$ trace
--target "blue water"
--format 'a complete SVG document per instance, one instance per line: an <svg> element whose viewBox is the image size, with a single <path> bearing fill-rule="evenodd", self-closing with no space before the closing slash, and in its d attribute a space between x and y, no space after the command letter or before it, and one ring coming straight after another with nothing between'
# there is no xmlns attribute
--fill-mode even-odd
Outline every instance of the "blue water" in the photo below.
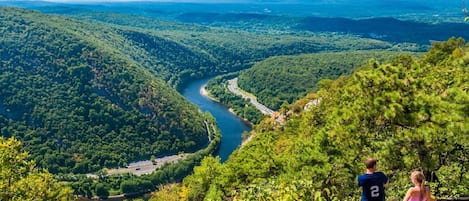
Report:
<svg viewBox="0 0 469 201"><path fill-rule="evenodd" d="M383 40L394 42L416 42L426 44L433 40L445 40L451 36L462 36L469 39L469 25L463 22L464 15L461 11L466 5L460 0L324 0L225 0L221 1L215 0L192 0L192 2L178 3L176 2L191 0L173 0L173 2L150 2L145 0L129 2L114 2L99 0L93 3L89 0L84 1L76 0L55 0L69 3L55 3L30 0L20 1L0 0L0 6L15 6L33 9L42 12L76 16L86 16L86 12L114 12L145 16L177 21L185 13L217 13L238 13L259 14L273 16L293 16L292 31L333 32L344 32L365 37L386 36ZM227 159L231 152L240 145L242 132L251 130L242 121L227 111L227 108L200 95L199 89L208 79L191 82L183 92L183 95L192 102L200 107L202 111L210 111L215 118L222 133L222 141L218 155L223 161ZM448 24L434 25L435 22L454 21L460 24ZM412 20L412 22L397 21L388 17L408 20ZM370 17L387 17L386 18L370 20ZM323 19L318 17L324 17L332 19ZM426 24L420 22L425 20Z"/></svg>
<svg viewBox="0 0 469 201"><path fill-rule="evenodd" d="M224 162L234 150L240 145L242 141L241 134L245 131L251 131L250 127L246 125L243 121L228 111L228 108L220 104L215 102L200 94L200 89L209 79L205 79L194 81L188 84L186 88L182 91L182 95L188 99L191 102L195 104L203 111L208 111L215 117L217 124L221 131L222 136L220 148L217 154Z"/></svg>

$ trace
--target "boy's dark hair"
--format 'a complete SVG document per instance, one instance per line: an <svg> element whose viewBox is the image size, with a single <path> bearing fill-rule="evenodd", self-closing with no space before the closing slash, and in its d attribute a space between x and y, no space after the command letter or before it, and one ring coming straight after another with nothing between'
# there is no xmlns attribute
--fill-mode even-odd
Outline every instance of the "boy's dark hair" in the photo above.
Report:
<svg viewBox="0 0 469 201"><path fill-rule="evenodd" d="M376 165L377 161L377 160L373 158L369 158L365 161L365 165L367 169L371 169L372 168Z"/></svg>

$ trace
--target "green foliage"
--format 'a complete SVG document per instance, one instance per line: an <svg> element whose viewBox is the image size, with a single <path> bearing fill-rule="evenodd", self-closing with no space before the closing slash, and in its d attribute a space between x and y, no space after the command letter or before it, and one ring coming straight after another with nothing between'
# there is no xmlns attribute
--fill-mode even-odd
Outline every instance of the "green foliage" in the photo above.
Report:
<svg viewBox="0 0 469 201"><path fill-rule="evenodd" d="M193 168L201 163L204 158L212 154L217 150L220 143L221 135L219 130L214 130L211 133L211 138L212 140L208 146L188 156L183 160L179 161L176 163L166 164L149 174L138 176L131 174L122 174L114 175L98 174L98 178L91 178L85 175L78 176L76 175L60 175L61 180L69 182L74 190L76 195L81 195L90 198L94 195L100 196L124 194L125 193L144 193L152 191L159 188L159 186L182 181L184 177L193 172ZM214 125L215 120L209 113L205 113L206 120L209 125ZM209 126L213 129L217 128L213 126Z"/></svg>
<svg viewBox="0 0 469 201"><path fill-rule="evenodd" d="M221 167L220 158L206 157L208 158L203 159L200 166L194 168L194 173L184 179L184 185L191 187L187 195L187 200L203 200L207 191L209 191L211 182L219 176L222 170Z"/></svg>
<svg viewBox="0 0 469 201"><path fill-rule="evenodd" d="M13 138L6 139L0 136L0 200L23 201L28 200L61 200L63 201L72 200L72 192L70 188L55 180L49 172L45 171L41 171L36 168L34 161L27 160L28 154L24 150L20 142Z"/></svg>
<svg viewBox="0 0 469 201"><path fill-rule="evenodd" d="M151 199L148 201L179 201L183 200L180 195L179 190L180 192L181 188L179 184L170 184L168 185L160 186L156 192L152 193Z"/></svg>
<svg viewBox="0 0 469 201"><path fill-rule="evenodd" d="M147 180L140 178L134 178L130 180L127 180L121 183L121 192L124 193L147 192L153 189L153 186L151 182Z"/></svg>
<svg viewBox="0 0 469 201"><path fill-rule="evenodd" d="M231 29L202 26L193 24L185 24L146 17L117 13L90 12L85 10L79 10L69 15L77 18L101 22L100 27L111 24L119 25L105 31L114 33L114 28L118 30L116 34L121 36L115 42L114 48L123 51L131 58L144 66L178 89L189 81L198 78L222 74L236 71L250 67L253 63L277 55L293 55L305 53L311 53L323 51L384 49L393 48L390 43L377 40L358 37L353 35L339 34L274 32L260 33L245 31L244 26Z"/></svg>
<svg viewBox="0 0 469 201"><path fill-rule="evenodd" d="M85 13L89 19L105 23L88 22L12 8L0 8L0 56L0 135L20 138L40 167L47 167L52 172L87 172L106 167L124 166L128 162L181 151L194 151L206 144L205 117L164 81L178 88L191 79L244 69L256 62L275 55L290 55L330 50L391 49L390 43L341 34L264 34L197 26L191 26L117 14ZM381 168L391 176L390 196L396 198L404 193L403 184L407 183L408 172L412 169L422 169L431 180L436 193L441 196L450 196L468 193L468 105L467 66L469 59L463 40L452 39L444 43L435 43L433 48L420 62L409 56L399 56L387 65L373 61L351 76L321 82L322 89L313 95L321 103L301 113L301 107L295 106L295 115L282 114L289 118L284 126L266 121L260 123L256 128L252 142L235 152L225 164L220 164L216 159L207 158L184 183L176 197L195 200L255 199L256 194L267 200L278 196L287 199L329 199L349 200L359 196L355 183L356 177L362 170L361 160L371 155L380 158ZM68 179L76 194L88 196L154 190L158 185L180 181L205 157L218 148L219 136L204 149L180 163L168 165L149 175L138 177L132 175L100 176L96 179L72 176ZM45 200L67 200L68 188L56 191L61 184L55 184L48 173L35 170L32 162L19 162L13 166L8 154L16 152L9 150L0 153L8 158L1 170L1 194L6 199L28 200L32 196L45 196ZM226 89L212 92L237 104L236 110L252 119L261 118L239 98L226 96ZM329 69L333 75L342 69L352 69L336 64L337 68ZM305 94L294 87L286 93ZM27 156L18 152L20 161L24 161ZM286 102L273 98L273 105ZM283 97L289 102L298 96ZM18 181L13 188L10 181ZM35 189L44 192L37 195Z"/></svg>
<svg viewBox="0 0 469 201"><path fill-rule="evenodd" d="M95 191L97 196L101 197L105 197L109 196L109 190L104 184L100 183L98 183L95 187Z"/></svg>
<svg viewBox="0 0 469 201"><path fill-rule="evenodd" d="M234 113L241 118L249 120L250 123L256 124L260 122L264 117L264 115L252 105L250 104L249 100L247 100L230 92L226 86L228 85L228 80L233 78L237 76L237 73L229 73L229 74L218 76L210 80L205 87L208 92L209 90L209 96L213 97L218 101L224 104L228 107L231 108Z"/></svg>
<svg viewBox="0 0 469 201"><path fill-rule="evenodd" d="M193 152L207 143L206 130L203 116L196 107L188 102L172 88L153 75L140 64L128 58L123 50L113 48L125 39L115 31L111 31L105 26L99 32L96 26L57 16L50 16L15 8L0 8L1 59L0 68L0 136L14 136L22 141L40 167L47 167L51 173L65 172L86 173L106 167L124 166L129 162L149 158L153 155L161 156L180 152Z"/></svg>
<svg viewBox="0 0 469 201"><path fill-rule="evenodd" d="M313 99L320 99L319 103L306 110L289 115L284 126L264 121L256 127L253 140L241 149L234 152L225 164L205 163L182 184L186 188L180 192L197 192L196 196L189 200L312 200L356 200L360 195L360 190L356 186L356 177L366 169L361 161L368 157L377 157L379 161L379 169L387 173L391 180L386 190L389 199L401 199L410 184L409 177L411 170L420 169L425 173L434 194L440 197L449 197L468 194L469 179L467 167L469 167L469 114L468 69L469 59L468 46L460 39L452 38L446 42L436 43L421 61L405 55L397 57L389 63L380 64L373 60L349 76L344 76L334 81L326 80L319 83L321 87L317 93L309 96ZM202 173L212 169L210 176L206 177Z"/></svg>
<svg viewBox="0 0 469 201"><path fill-rule="evenodd" d="M251 68L240 72L238 84L240 88L253 94L257 97L259 101L268 107L278 111L284 102L292 103L309 93L318 89L317 82L323 79L335 79L342 75L350 74L358 67L362 65L372 58L378 59L379 61L390 60L391 57L399 54L398 52L384 51L353 51L348 52L324 53L297 55L299 56L284 56L272 57L256 64Z"/></svg>
<svg viewBox="0 0 469 201"><path fill-rule="evenodd" d="M239 73L234 73L218 76L208 82L206 88L215 99L233 109L234 113L243 118L247 119L254 124L258 124L265 116L248 102L249 101L233 94L227 89L228 80L238 76L240 77L238 83L241 89L254 94L258 101L270 108L277 110L281 109L281 105L286 105L294 102L303 97L308 93L318 89L318 81L322 79L334 79L342 75L350 74L351 72L371 58L375 58L381 61L388 60L402 53L389 51L378 51L362 51L308 54L293 56L276 56L257 63L251 68L244 70Z"/></svg>
<svg viewBox="0 0 469 201"><path fill-rule="evenodd" d="M330 195L330 190L326 189L322 191L314 191L313 185L313 181L301 180L293 181L290 183L277 183L274 179L273 181L262 183L249 185L246 189L241 189L239 193L235 197L233 200L242 201L258 201L256 200L271 201L279 200L286 201L305 201L309 200L318 201L324 201L328 200L333 201L339 201L336 197Z"/></svg>
<svg viewBox="0 0 469 201"><path fill-rule="evenodd" d="M410 63L408 57L403 59L401 63L395 61L391 64L379 64L373 61L349 78L345 78L326 87L318 92L321 102L321 106L313 108L312 112L306 115L320 123L313 128L307 129L316 137L321 135L320 141L328 146L323 146L322 152L327 154L331 158L335 158L330 162L341 167L332 178L337 178L339 182L330 182L332 186L340 185L344 176L352 178L359 172L360 162L364 157L373 155L380 158L382 168L393 174L405 173L415 169L422 169L430 180L437 183L443 182L442 176L432 177L438 171L452 163L467 166L467 158L460 155L469 151L467 136L467 93L466 89L467 63L463 57L467 53L459 54L455 57L452 53L463 47L464 42L460 39L451 38L448 42L434 44L432 49L424 57L423 61L414 61ZM389 190L394 193L402 191L402 186L395 186L391 184ZM405 176L390 179L397 182L408 180ZM468 182L464 179L464 175L460 175L458 184L464 184ZM465 194L468 190L462 190L457 193ZM439 196L446 193L436 191ZM450 189L457 189L456 186L451 186ZM354 185L348 181L349 186Z"/></svg>
<svg viewBox="0 0 469 201"><path fill-rule="evenodd" d="M1 92L0 116L1 136L15 136L24 142L39 166L46 167L53 173L62 172L85 173L107 167L125 166L128 162L182 151L189 152L196 150L206 143L203 120L195 107L190 104L155 76L180 89L187 81L204 76L234 71L248 67L254 62L273 55L302 53L333 49L353 49L390 48L387 43L350 36L309 35L305 36L256 34L240 31L184 25L145 18L99 13L85 13L93 20L99 20L107 23L87 22L12 8L1 8L1 43L5 46L0 51L2 58L0 80ZM235 111L257 123L263 116L245 101L237 101ZM110 23L127 26L115 26Z"/></svg>
<svg viewBox="0 0 469 201"><path fill-rule="evenodd" d="M0 32L3 36L0 41L5 46L1 49L0 94L0 123L2 136L15 136L24 142L39 166L46 167L53 173L62 172L85 173L107 167L123 166L132 161L183 151L190 152L200 148L206 141L203 120L197 110L157 77L178 88L184 85L187 81L205 76L234 71L248 67L254 62L273 55L294 54L334 49L336 50L390 48L388 43L351 36L314 34L307 35L255 34L241 31L185 25L146 18L132 17L122 14L90 13L74 13L79 17L85 15L95 22L88 22L12 8L1 8ZM245 101L233 97L235 112L255 122L264 117Z"/></svg>

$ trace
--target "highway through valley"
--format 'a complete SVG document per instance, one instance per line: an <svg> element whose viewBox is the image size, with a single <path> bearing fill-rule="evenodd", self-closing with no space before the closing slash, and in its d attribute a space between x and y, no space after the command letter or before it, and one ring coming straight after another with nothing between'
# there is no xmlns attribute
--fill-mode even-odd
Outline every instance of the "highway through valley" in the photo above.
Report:
<svg viewBox="0 0 469 201"><path fill-rule="evenodd" d="M245 99L249 99L251 104L254 106L264 114L272 116L272 115L274 112L273 110L258 102L255 96L251 95L248 94L239 89L238 86L237 81L238 83L238 78L235 78L227 81L230 83L228 85L228 89L233 93L237 95L241 96Z"/></svg>

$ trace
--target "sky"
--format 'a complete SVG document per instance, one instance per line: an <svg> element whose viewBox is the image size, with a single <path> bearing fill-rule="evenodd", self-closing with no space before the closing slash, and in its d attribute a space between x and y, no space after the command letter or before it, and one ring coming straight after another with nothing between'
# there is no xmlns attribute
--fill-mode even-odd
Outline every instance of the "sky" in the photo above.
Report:
<svg viewBox="0 0 469 201"><path fill-rule="evenodd" d="M43 1L47 2L68 3L87 3L98 2L102 3L109 2L109 3L114 2L202 2L222 3L225 2L297 2L300 0L0 0L0 2L3 1L23 1L21 2L28 1ZM343 0L315 0L318 1L345 1Z"/></svg>
<svg viewBox="0 0 469 201"><path fill-rule="evenodd" d="M69 3L79 3L98 2L145 2L195 2L240 2L240 0L15 0L18 1L44 1L48 2ZM263 0L241 0L243 1L264 2ZM282 2L278 0L276 1L264 1L267 2ZM0 0L1 1L13 1L11 0ZM289 0L285 0L286 3Z"/></svg>

